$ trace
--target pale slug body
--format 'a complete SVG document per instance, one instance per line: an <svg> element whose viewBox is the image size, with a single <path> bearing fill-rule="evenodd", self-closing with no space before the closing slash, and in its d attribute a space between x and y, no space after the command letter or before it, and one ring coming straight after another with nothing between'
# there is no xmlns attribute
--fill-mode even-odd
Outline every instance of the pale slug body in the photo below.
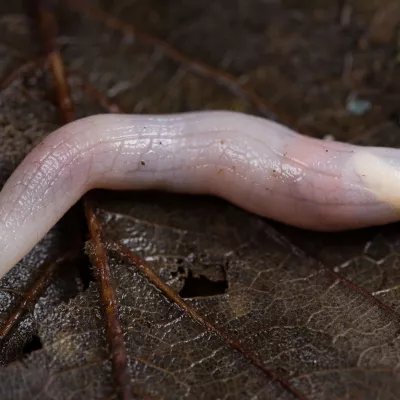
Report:
<svg viewBox="0 0 400 400"><path fill-rule="evenodd" d="M336 142L317 140L300 135L279 124L260 118L238 113L213 111L160 116L118 115L100 115L86 118L67 125L54 132L29 154L8 180L0 193L0 276L2 276L29 251L85 192L93 188L120 189L160 189L189 193L200 193L216 195L254 213L293 225L316 230L339 230L387 223L398 219L400 204L400 151L390 148L362 147Z"/></svg>

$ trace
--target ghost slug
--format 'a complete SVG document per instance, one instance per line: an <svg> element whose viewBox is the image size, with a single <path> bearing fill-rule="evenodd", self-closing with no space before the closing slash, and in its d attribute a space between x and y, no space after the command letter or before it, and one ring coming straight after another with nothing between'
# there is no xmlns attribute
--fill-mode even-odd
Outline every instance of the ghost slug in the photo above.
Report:
<svg viewBox="0 0 400 400"><path fill-rule="evenodd" d="M124 190L157 189L197 194L209 194L221 197L253 213L299 227L323 231L335 231L388 223L398 219L400 204L400 152L391 148L363 147L337 142L319 140L301 135L277 123L261 118L239 113L220 111L207 111L170 115L96 115L67 124L51 134L26 157L5 184L0 194L0 276L2 276L30 250L83 194L93 188Z"/></svg>

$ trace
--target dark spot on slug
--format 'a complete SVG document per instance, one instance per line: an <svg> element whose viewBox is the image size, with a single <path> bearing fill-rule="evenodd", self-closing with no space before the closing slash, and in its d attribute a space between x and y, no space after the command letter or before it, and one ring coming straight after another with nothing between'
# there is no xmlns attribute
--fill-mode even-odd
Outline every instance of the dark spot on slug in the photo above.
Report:
<svg viewBox="0 0 400 400"><path fill-rule="evenodd" d="M324 151L328 152L330 150L327 149Z"/></svg>
<svg viewBox="0 0 400 400"><path fill-rule="evenodd" d="M220 143L222 145L225 143L224 140L221 140Z"/></svg>
<svg viewBox="0 0 400 400"><path fill-rule="evenodd" d="M142 159L141 164L143 167L145 164L145 163Z"/></svg>
<svg viewBox="0 0 400 400"><path fill-rule="evenodd" d="M218 169L217 174L222 174L223 173L223 169Z"/></svg>

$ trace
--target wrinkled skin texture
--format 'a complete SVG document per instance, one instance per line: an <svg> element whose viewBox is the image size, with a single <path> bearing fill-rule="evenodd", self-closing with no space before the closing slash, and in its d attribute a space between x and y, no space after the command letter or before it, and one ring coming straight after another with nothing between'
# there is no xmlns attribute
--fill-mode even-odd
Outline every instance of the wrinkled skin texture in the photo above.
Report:
<svg viewBox="0 0 400 400"><path fill-rule="evenodd" d="M398 225L339 234L321 234L272 224L309 254L313 255L372 295L364 299L351 290L313 273L318 264L305 269L305 261L294 257L282 264L290 249L280 250L275 242L266 244L264 235L248 245L248 256L239 249L237 268L232 268L226 307L218 307L224 299L205 299L203 309L208 319L214 314L223 327L226 320L232 323L231 336L239 326L245 343L266 346L262 354L268 365L304 384L301 389L312 399L339 399L348 396L374 400L400 397L396 368L398 364L398 322L386 311L372 306L373 295L398 312L399 300ZM394 147L399 147L399 127L387 120L388 114L399 107L392 95L399 92L399 74L390 70L396 51L382 52L381 46L372 46L366 51L357 51L357 40L363 33L376 9L383 8L387 0L377 2L351 1L353 11L350 28L338 29L337 2L261 1L224 1L128 1L98 1L111 13L138 26L142 31L170 39L174 46L195 58L249 79L250 86L298 123L299 131L320 137L329 133L339 140ZM222 88L210 77L201 78L164 57L158 58L152 47L142 47L138 41L124 45L126 37L67 10L65 6L58 15L71 22L63 26L62 33L72 39L62 49L68 67L132 113L169 113L187 110L232 109L257 113L245 100ZM36 305L48 319L48 327L39 329L44 349L33 353L30 365L15 363L3 373L2 397L12 399L69 397L95 398L94 391L107 386L115 392L107 366L102 371L93 361L93 353L102 354L107 364L109 356L104 339L105 321L98 318L99 306L96 286L74 302L57 309L58 320L48 306ZM181 236L174 221L180 218L188 223L178 227L186 231L199 230L209 241L193 249L193 235L188 237L187 252L179 248L176 256L178 263L187 254L187 268L193 268L193 254L212 263L206 270L200 264L193 272L217 280L223 279L214 260L213 249L225 242L208 228L197 229L203 220L221 218L217 228L235 232L236 213L230 220L225 216L231 208L225 203L217 210L210 208L205 198L196 197L192 201L199 206L184 213L178 195L171 200L176 210L173 218L152 219L155 210L132 194L111 192L106 195L118 195L112 215L106 214L105 221L117 221L110 229L115 239L139 244L130 248L137 253L143 250L143 230L135 236L139 217L148 228L146 252L159 253L159 225L169 221L173 229L163 228L171 242L164 252L168 257ZM15 142L33 138L35 129L43 137L58 127L59 119L50 82L31 80L36 71L29 78L3 92L2 113L15 131ZM150 357L162 336L158 318L168 320L165 301L152 302L152 289L121 266L119 274L112 264L119 286L127 287L121 306L125 340L132 343L130 358L137 368L138 345L137 324L142 322L155 342L144 337ZM354 77L361 72L369 79L355 82L365 92L372 88L379 91L379 98L372 96L373 110L359 118L346 112L344 102L354 82L341 80L343 57L352 50L354 59ZM31 282L44 261L27 257L2 280ZM11 158L5 150L1 139L0 175L4 182L31 147L19 147ZM94 115L105 110L83 95L75 81L70 79L78 116ZM176 387L163 386L153 379L152 371L143 364L143 380L149 384L142 393L166 398L178 393ZM265 289L259 294L236 296L232 292L242 279L249 283L262 270L260 280L251 286ZM13 39L10 53L1 60L3 75L21 64L21 57L13 51L22 47ZM254 236L255 227L248 221L255 219L269 227L271 223L242 212L243 218L242 244ZM40 46L27 28L25 58L37 56ZM171 338L185 340L183 325L170 326ZM121 199L125 199L134 210L123 225ZM158 270L169 283L171 276L165 270L176 271L177 266L168 267L162 259ZM193 351L198 345L200 358L210 361L211 352L199 343L193 343ZM213 398L216 394L197 384L196 397ZM228 388L239 397L244 383L228 381ZM70 333L73 314L81 337ZM13 101L13 93L27 98L26 105ZM161 207L167 202L158 193L153 200ZM259 330L267 332L255 343L250 341ZM175 354L185 356L180 341ZM37 383L38 392L32 391L28 381ZM128 224L125 235L115 236L121 229ZM147 298L148 309L136 301ZM62 339L54 344L54 336L62 332ZM107 398L103 388L97 398ZM142 309L155 319L144 318ZM210 303L215 304L215 313L210 312ZM143 215L144 206L150 207L149 213ZM221 318L221 310L227 310L226 318ZM180 377L191 377L185 370ZM242 22L251 18L251 26ZM71 235L63 241L68 246ZM182 364L174 358L177 369ZM36 245L33 254L41 250ZM99 332L93 333L93 324Z"/></svg>
<svg viewBox="0 0 400 400"><path fill-rule="evenodd" d="M0 243L3 275L31 249L84 193L93 188L102 188L118 190L133 189L159 189L188 193L217 195L251 212L295 226L316 230L342 230L386 223L397 220L400 201L399 155L397 150L388 148L366 148L343 143L318 140L300 135L279 124L260 118L238 113L215 111L160 116L100 115L86 118L64 126L50 135L30 153L9 179L0 194Z"/></svg>

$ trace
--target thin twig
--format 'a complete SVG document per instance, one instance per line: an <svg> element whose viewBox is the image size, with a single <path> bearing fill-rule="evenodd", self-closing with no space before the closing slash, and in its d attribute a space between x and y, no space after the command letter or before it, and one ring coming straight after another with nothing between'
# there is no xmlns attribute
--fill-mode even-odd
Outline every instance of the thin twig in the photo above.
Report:
<svg viewBox="0 0 400 400"><path fill-rule="evenodd" d="M107 258L100 238L94 212L89 201L84 199L84 207L96 254L95 271L105 315L107 332L111 355L113 370L114 380L118 397L122 400L127 400L132 398L132 390L128 367L128 362L122 329L119 318L117 297L115 287L109 267ZM37 9L38 23L42 38L46 55L48 59L54 80L57 93L57 100L61 113L61 117L64 123L73 121L75 117L66 77L66 70L56 42L57 28L57 23L52 9L47 0L37 0Z"/></svg>
<svg viewBox="0 0 400 400"><path fill-rule="evenodd" d="M127 369L128 361L122 328L119 319L118 304L115 284L111 272L105 248L101 238L100 229L99 224L93 209L93 205L86 196L84 203L86 216L93 245L94 254L93 263L95 267L96 276L100 289L100 296L104 311L107 328L108 341L110 346L113 367L117 393L120 399L131 399L132 395L132 390L128 368Z"/></svg>
<svg viewBox="0 0 400 400"><path fill-rule="evenodd" d="M73 121L75 118L73 107L66 78L66 74L63 61L58 48L56 40L57 30L57 23L48 0L36 0L37 4L37 20L43 43L44 51L49 63L53 78L55 82L55 87L57 94L57 102L60 109L62 121L66 123Z"/></svg>
<svg viewBox="0 0 400 400"><path fill-rule="evenodd" d="M56 270L63 261L62 259L55 261L53 261L41 268L39 277L35 280L33 284L26 293L24 293L22 301L18 305L14 312L8 317L4 324L0 329L0 337L1 341L5 340L7 335L9 335L17 324L25 314L25 313L31 309L45 290L47 289Z"/></svg>

